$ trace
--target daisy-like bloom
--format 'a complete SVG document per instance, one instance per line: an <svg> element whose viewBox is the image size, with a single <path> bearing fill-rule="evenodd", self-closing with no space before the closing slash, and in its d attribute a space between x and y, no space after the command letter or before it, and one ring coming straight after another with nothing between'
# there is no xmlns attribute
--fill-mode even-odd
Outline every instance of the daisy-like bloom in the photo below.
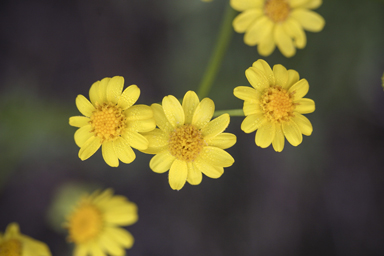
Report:
<svg viewBox="0 0 384 256"><path fill-rule="evenodd" d="M119 226L133 225L138 219L137 209L137 205L129 201L126 197L114 195L112 189L108 189L102 192L97 191L90 195L86 195L79 200L75 208L68 216L64 226L69 232L68 241L75 243L74 256L84 256L88 255L95 256L105 256L108 254L114 256L121 256L125 255L125 249L131 248L134 242L133 236L127 231Z"/></svg>
<svg viewBox="0 0 384 256"><path fill-rule="evenodd" d="M300 79L298 72L292 69L288 70L280 64L274 66L272 70L266 61L259 59L249 68L245 72L247 79L253 88L245 86L239 86L234 89L234 95L238 98L244 100L244 105L243 110L246 117L241 125L241 129L246 133L250 133L256 130L255 143L262 148L266 148L272 143L274 150L278 152L282 151L284 147L285 138L294 146L299 145L302 141L302 134L309 136L313 130L311 123L303 114L312 113L315 109L315 104L313 100L304 97L310 88L306 79Z"/></svg>
<svg viewBox="0 0 384 256"><path fill-rule="evenodd" d="M234 30L239 33L245 33L244 38L244 43L250 46L258 45L258 51L261 56L269 56L275 49L276 45L284 56L289 57L293 56L296 51L296 47L302 50L306 45L306 36L304 30L312 32L318 32L323 29L325 22L322 16L311 10L317 8L322 4L322 0L231 0L230 3L235 10L242 12L234 19L233 24Z"/></svg>
<svg viewBox="0 0 384 256"><path fill-rule="evenodd" d="M223 168L231 166L234 162L232 156L224 150L232 146L236 143L236 135L229 133L223 133L229 124L230 118L228 114L224 114L211 121L214 113L214 103L210 98L205 98L200 102L196 93L192 91L188 91L185 95L182 104L172 95L167 96L163 98L162 105L156 104L152 104L155 120L158 127L145 135L149 142L149 146L145 153L156 154L150 161L150 168L157 173L163 173L169 170L169 183L172 189L179 190L183 187L186 181L193 185L197 185L201 183L202 179L202 173L211 178L219 178L224 172Z"/></svg>
<svg viewBox="0 0 384 256"><path fill-rule="evenodd" d="M20 233L18 223L10 223L7 227L5 233L3 234L0 233L0 256L22 256L26 255L31 256L51 256L51 253L47 245L28 236L24 235Z"/></svg>
<svg viewBox="0 0 384 256"><path fill-rule="evenodd" d="M116 167L119 165L119 160L125 163L130 163L137 157L131 147L141 150L148 148L148 142L146 138L139 133L153 130L156 126L153 117L153 113L150 107L145 105L134 105L140 95L140 89L135 85L128 86L123 92L124 82L124 78L120 76L116 76L111 78L105 78L100 81L95 82L91 87L89 93L90 102L82 95L78 95L76 99L76 105L78 109L84 116L78 116L70 117L69 121L69 125L80 128L75 132L74 138L76 143L80 148L78 156L81 160L85 160L91 157L102 145L102 154L105 161L109 166Z"/></svg>

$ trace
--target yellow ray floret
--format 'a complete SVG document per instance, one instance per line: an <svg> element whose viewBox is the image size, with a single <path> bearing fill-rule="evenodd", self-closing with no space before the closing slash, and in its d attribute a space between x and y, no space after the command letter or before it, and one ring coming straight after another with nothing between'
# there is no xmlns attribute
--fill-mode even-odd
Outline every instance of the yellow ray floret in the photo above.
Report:
<svg viewBox="0 0 384 256"><path fill-rule="evenodd" d="M230 3L234 9L241 12L233 21L234 30L239 33L245 33L244 38L244 43L250 46L258 45L258 51L260 55L267 56L271 54L277 46L283 55L287 57L291 57L295 54L296 48L303 49L306 45L306 35L304 30L312 32L318 32L322 30L325 24L324 18L312 10L317 8L322 4L322 0L231 0Z"/></svg>
<svg viewBox="0 0 384 256"><path fill-rule="evenodd" d="M229 124L230 118L228 114L224 114L211 121L214 113L214 104L212 100L207 97L200 102L196 93L192 91L188 91L185 95L182 104L172 95L164 97L162 105L156 104L152 104L155 120L158 128L144 135L149 140L149 148L143 152L156 155L150 160L150 168L157 173L163 173L169 170L169 183L172 189L176 190L180 190L186 182L196 186L202 182L202 173L211 178L218 178L224 173L224 167L230 167L234 162L232 156L224 150L232 146L236 143L236 135L229 133L223 133Z"/></svg>
<svg viewBox="0 0 384 256"><path fill-rule="evenodd" d="M116 168L119 164L119 160L125 163L130 163L137 157L131 147L141 150L148 148L148 140L140 133L150 131L155 128L155 123L152 110L149 106L143 105L134 105L140 96L140 89L135 85L128 86L123 92L124 82L124 78L120 76L116 76L111 78L105 78L100 81L95 82L91 87L89 93L90 101L82 95L78 95L76 99L76 105L78 109L83 116L74 116L69 119L69 124L79 128L75 133L74 137L76 144L80 147L79 156L80 160L85 160L92 156L101 146L103 158L108 165Z"/></svg>
<svg viewBox="0 0 384 256"><path fill-rule="evenodd" d="M244 100L244 105L243 110L246 117L241 125L241 129L246 133L250 133L256 130L255 144L263 148L268 147L271 143L275 151L279 152L283 151L285 138L294 146L299 145L302 141L302 134L309 136L313 130L311 123L303 114L312 113L315 109L315 104L313 100L307 98L303 98L307 93L309 89L309 85L306 79L300 79L298 73L294 70L288 70L280 64L274 66L273 71L265 60L258 59L245 73L247 78L252 87L242 86L234 88L234 95L238 98Z"/></svg>

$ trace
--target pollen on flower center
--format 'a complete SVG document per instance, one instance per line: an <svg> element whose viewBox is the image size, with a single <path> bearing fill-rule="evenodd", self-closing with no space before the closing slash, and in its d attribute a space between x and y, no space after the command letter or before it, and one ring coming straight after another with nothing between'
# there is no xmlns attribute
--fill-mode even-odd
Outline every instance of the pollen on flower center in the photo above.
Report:
<svg viewBox="0 0 384 256"><path fill-rule="evenodd" d="M106 140L113 140L120 136L122 132L126 126L126 119L122 109L118 105L110 103L106 103L102 104L98 104L95 111L93 113L90 118L90 123L92 126L92 132L104 142Z"/></svg>
<svg viewBox="0 0 384 256"><path fill-rule="evenodd" d="M0 256L21 256L22 254L22 246L20 241L16 239L10 239L0 243Z"/></svg>
<svg viewBox="0 0 384 256"><path fill-rule="evenodd" d="M201 151L205 144L201 131L193 125L187 124L176 129L171 133L169 141L169 149L170 153L178 159L189 162L195 160Z"/></svg>
<svg viewBox="0 0 384 256"><path fill-rule="evenodd" d="M295 108L295 105L293 101L293 95L286 90L278 86L274 86L276 87L271 87L267 89L264 93L261 98L261 105L265 115L269 121L276 122L288 121L293 115L293 112Z"/></svg>
<svg viewBox="0 0 384 256"><path fill-rule="evenodd" d="M88 204L84 204L77 209L70 217L68 224L69 234L69 239L75 243L80 244L86 242L100 234L102 230L103 226L103 221L101 213L94 205Z"/></svg>
<svg viewBox="0 0 384 256"><path fill-rule="evenodd" d="M265 2L264 11L265 13L272 21L277 22L281 22L287 19L288 16L290 12L290 7L286 0L268 0Z"/></svg>

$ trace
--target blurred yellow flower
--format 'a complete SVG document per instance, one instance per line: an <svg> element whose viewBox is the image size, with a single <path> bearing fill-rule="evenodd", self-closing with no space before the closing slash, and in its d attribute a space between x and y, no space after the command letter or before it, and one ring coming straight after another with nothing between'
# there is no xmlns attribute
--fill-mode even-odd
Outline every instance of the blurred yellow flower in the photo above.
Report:
<svg viewBox="0 0 384 256"><path fill-rule="evenodd" d="M20 233L18 223L10 223L7 227L4 235L0 233L0 256L20 256L24 255L33 256L51 256L51 253L47 245L28 236L24 235Z"/></svg>
<svg viewBox="0 0 384 256"><path fill-rule="evenodd" d="M125 249L131 248L134 242L133 236L127 231L119 226L125 226L133 224L138 220L137 205L129 201L126 197L114 195L112 189L108 189L102 192L97 191L90 195L86 195L79 201L74 209L68 216L64 227L68 229L69 234L68 238L69 242L75 243L74 256L84 256L88 255L95 256L106 256L107 254L115 256L125 255Z"/></svg>
<svg viewBox="0 0 384 256"><path fill-rule="evenodd" d="M244 43L250 46L258 45L258 51L260 55L267 56L271 54L277 46L283 55L287 57L292 57L296 51L296 47L302 50L306 45L306 36L304 30L312 32L318 32L322 30L325 24L323 17L310 10L318 8L322 4L322 0L231 0L230 3L235 10L242 12L234 19L233 24L234 30L239 33L245 33L244 38Z"/></svg>
<svg viewBox="0 0 384 256"><path fill-rule="evenodd" d="M164 97L162 102L162 106L158 104L152 104L156 123L159 128L145 134L149 142L149 148L143 152L151 154L157 154L150 160L150 168L157 173L163 173L169 170L169 183L172 189L179 190L183 187L186 181L193 185L197 185L201 183L202 179L202 173L211 178L218 178L222 175L224 171L223 167L230 167L234 162L232 156L224 150L232 146L236 143L236 135L229 133L223 133L229 124L230 118L228 114L224 114L211 121L214 111L214 103L210 98L205 98L200 102L196 93L192 91L188 91L185 95L182 104L172 95Z"/></svg>
<svg viewBox="0 0 384 256"><path fill-rule="evenodd" d="M120 76L116 76L111 78L105 78L100 81L95 82L91 87L89 92L90 102L82 95L78 95L76 99L76 103L78 110L85 116L78 116L70 117L69 124L75 127L80 127L75 133L74 137L76 144L80 147L79 156L80 160L85 160L91 157L102 145L102 154L105 161L109 166L116 167L119 165L119 160L125 163L130 163L137 157L131 147L141 150L148 148L148 140L139 132L147 132L155 129L155 122L153 118L153 113L150 107L145 105L134 105L140 95L140 89L135 85L128 86L123 92L124 82L124 78Z"/></svg>
<svg viewBox="0 0 384 256"><path fill-rule="evenodd" d="M247 79L253 88L246 86L239 86L234 89L234 95L238 98L244 100L244 105L243 110L246 117L241 125L241 129L246 133L250 133L256 130L255 143L260 147L265 148L272 144L275 151L279 152L283 151L285 138L294 146L299 145L302 141L302 134L309 136L313 130L311 123L303 114L312 113L315 109L315 104L313 100L307 98L303 98L307 93L309 89L309 85L306 79L299 80L299 74L294 70L288 70L280 64L274 66L272 70L266 61L259 59L249 68L245 72Z"/></svg>

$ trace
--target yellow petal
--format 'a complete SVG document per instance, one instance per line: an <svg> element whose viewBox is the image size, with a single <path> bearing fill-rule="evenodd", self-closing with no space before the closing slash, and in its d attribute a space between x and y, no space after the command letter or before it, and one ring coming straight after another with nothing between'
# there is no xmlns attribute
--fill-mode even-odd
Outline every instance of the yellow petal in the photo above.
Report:
<svg viewBox="0 0 384 256"><path fill-rule="evenodd" d="M297 9L291 12L291 16L296 19L305 30L312 32L318 32L322 30L325 24L325 22L324 18L315 12L305 9Z"/></svg>
<svg viewBox="0 0 384 256"><path fill-rule="evenodd" d="M122 136L130 145L130 146L139 150L144 150L148 148L148 140L142 135L136 132L128 130L125 130Z"/></svg>
<svg viewBox="0 0 384 256"><path fill-rule="evenodd" d="M121 200L116 202L121 205L118 208L114 207L115 208L107 207L108 209L104 214L105 220L107 223L124 226L127 225L131 225L137 222L138 219L137 208L136 204L132 203L133 202L128 203Z"/></svg>
<svg viewBox="0 0 384 256"><path fill-rule="evenodd" d="M151 159L149 164L151 169L155 172L158 173L163 173L169 170L172 164L175 160L176 158L170 154L171 153L167 150L165 150L157 154Z"/></svg>
<svg viewBox="0 0 384 256"><path fill-rule="evenodd" d="M310 9L315 9L319 7L320 5L321 7L322 1L323 0L310 0L302 7Z"/></svg>
<svg viewBox="0 0 384 256"><path fill-rule="evenodd" d="M211 99L207 98L204 98L199 104L196 109L193 115L192 122L192 124L196 126L199 130L205 127L209 122L212 118L214 111L215 107L214 103Z"/></svg>
<svg viewBox="0 0 384 256"><path fill-rule="evenodd" d="M301 49L305 47L306 43L306 37L305 33L303 29L299 23L296 19L290 18L291 19L287 19L282 25L284 29L284 30L289 36L290 37L294 39L294 43L297 48Z"/></svg>
<svg viewBox="0 0 384 256"><path fill-rule="evenodd" d="M260 69L264 74L268 81L269 85L275 85L275 79L274 74L271 68L268 63L264 60L262 59L258 59L258 60L254 62L252 66L255 68Z"/></svg>
<svg viewBox="0 0 384 256"><path fill-rule="evenodd" d="M91 132L92 128L93 129L91 125L87 125L80 128L75 132L74 137L75 142L77 146L82 147L85 142L90 138L94 136L94 133Z"/></svg>
<svg viewBox="0 0 384 256"><path fill-rule="evenodd" d="M313 128L311 122L304 116L298 113L295 113L294 117L292 119L297 125L299 128L302 134L307 135L305 136L309 136L312 134Z"/></svg>
<svg viewBox="0 0 384 256"><path fill-rule="evenodd" d="M192 118L196 109L199 104L199 99L196 93L192 91L188 91L185 95L182 102L182 107L184 111L185 119L185 123L189 124L192 122Z"/></svg>
<svg viewBox="0 0 384 256"><path fill-rule="evenodd" d="M108 253L106 254L117 256L123 256L125 255L125 251L115 240L111 238L108 234L104 233L100 238L98 242L103 249L103 251L105 251Z"/></svg>
<svg viewBox="0 0 384 256"><path fill-rule="evenodd" d="M288 79L285 87L283 88L287 90L300 79L298 72L294 70L290 69L288 71Z"/></svg>
<svg viewBox="0 0 384 256"><path fill-rule="evenodd" d="M206 140L206 143L210 146L219 147L217 148L226 149L232 147L236 142L237 140L236 135L235 135L231 133L222 133L208 140Z"/></svg>
<svg viewBox="0 0 384 256"><path fill-rule="evenodd" d="M76 99L76 105L81 114L82 114L87 117L90 117L95 109L93 105L82 95L78 95Z"/></svg>
<svg viewBox="0 0 384 256"><path fill-rule="evenodd" d="M267 77L266 78L265 73L258 69L253 67L249 67L245 72L245 74L249 82L254 88L260 92L261 92L265 91L263 90L269 87L269 85Z"/></svg>
<svg viewBox="0 0 384 256"><path fill-rule="evenodd" d="M269 56L274 51L276 47L276 43L274 37L274 33L273 35L274 30L272 26L268 31L267 29L265 35L261 38L257 48L258 52L261 56Z"/></svg>
<svg viewBox="0 0 384 256"><path fill-rule="evenodd" d="M163 131L159 129L154 130L147 133L143 134L148 141L148 149L141 151L148 154L156 154L166 149L169 143L169 134L168 134Z"/></svg>
<svg viewBox="0 0 384 256"><path fill-rule="evenodd" d="M128 249L132 247L134 243L134 239L131 233L125 230L126 229L112 227L108 227L107 230L111 237L120 244L124 246L124 247Z"/></svg>
<svg viewBox="0 0 384 256"><path fill-rule="evenodd" d="M309 89L309 85L306 79L301 79L301 80L297 82L293 85L292 86L288 91L289 93L293 93L293 94L295 101L302 98L303 97L308 93Z"/></svg>
<svg viewBox="0 0 384 256"><path fill-rule="evenodd" d="M153 111L154 119L156 123L157 126L162 130L167 133L169 133L174 130L174 128L171 123L170 123L166 117L162 106L158 104L154 103L156 104L152 104L151 107Z"/></svg>
<svg viewBox="0 0 384 256"><path fill-rule="evenodd" d="M223 167L218 166L214 166L209 164L203 160L198 158L193 162L194 166L208 177L216 179L217 178L221 177L224 171Z"/></svg>
<svg viewBox="0 0 384 256"><path fill-rule="evenodd" d="M119 163L119 161L117 156L114 150L113 141L104 141L102 145L102 155L106 163L112 167L118 167Z"/></svg>
<svg viewBox="0 0 384 256"><path fill-rule="evenodd" d="M240 33L244 33L256 19L260 17L263 13L261 9L249 9L239 14L233 21L233 27L236 32Z"/></svg>
<svg viewBox="0 0 384 256"><path fill-rule="evenodd" d="M127 109L135 104L138 99L140 95L140 89L136 86L138 85L131 85L125 89L121 95L118 100L118 104L123 110Z"/></svg>
<svg viewBox="0 0 384 256"><path fill-rule="evenodd" d="M262 108L259 101L249 102L251 101L244 101L243 108L244 115L247 116L255 114L259 114L263 112Z"/></svg>
<svg viewBox="0 0 384 256"><path fill-rule="evenodd" d="M184 124L185 120L184 112L182 107L180 103L174 96L170 95L165 97L164 97L162 102L163 106L164 113L170 124L175 128Z"/></svg>
<svg viewBox="0 0 384 256"><path fill-rule="evenodd" d="M293 8L297 8L301 7L307 3L309 1L307 0L290 0L289 3L290 6L293 10Z"/></svg>
<svg viewBox="0 0 384 256"><path fill-rule="evenodd" d="M148 119L153 117L153 111L151 107L146 105L140 104L136 105L135 105L129 108L125 111L125 115L127 119L128 123L130 121L143 120Z"/></svg>
<svg viewBox="0 0 384 256"><path fill-rule="evenodd" d="M96 103L101 104L102 102L99 95L99 89L100 81L96 81L98 82L93 83L89 91L89 96L90 100L95 107L96 105Z"/></svg>
<svg viewBox="0 0 384 256"><path fill-rule="evenodd" d="M302 134L299 128L296 123L291 121L292 122L286 122L282 124L282 126L283 132L289 143L295 146L299 145L302 141Z"/></svg>
<svg viewBox="0 0 384 256"><path fill-rule="evenodd" d="M286 33L281 24L276 24L274 31L274 39L278 48L285 57L292 57L296 52L296 50L293 44L293 42L292 40L287 33Z"/></svg>
<svg viewBox="0 0 384 256"><path fill-rule="evenodd" d="M84 161L90 157L100 148L101 144L100 138L92 136L92 137L87 140L82 146L79 151L79 153L78 155L80 159Z"/></svg>
<svg viewBox="0 0 384 256"><path fill-rule="evenodd" d="M256 145L262 148L266 148L267 147L271 144L275 136L276 132L276 126L275 124L270 122L266 122L264 125L259 128L258 129L256 133L255 140Z"/></svg>
<svg viewBox="0 0 384 256"><path fill-rule="evenodd" d="M47 256L51 256L51 253L47 245L41 242L26 236L23 236L22 239L22 251L23 251L22 255L27 255L25 256L32 255Z"/></svg>
<svg viewBox="0 0 384 256"><path fill-rule="evenodd" d="M99 96L100 102L107 102L107 87L111 78L107 77L100 81L100 83L98 87L99 92Z"/></svg>
<svg viewBox="0 0 384 256"><path fill-rule="evenodd" d="M202 149L202 150L198 156L208 164L215 166L223 167L227 167L231 166L234 162L233 158L229 153L222 149L217 147L207 146Z"/></svg>
<svg viewBox="0 0 384 256"><path fill-rule="evenodd" d="M188 162L187 165L188 169L187 182L191 184L192 185L198 185L201 183L202 179L202 173L192 162Z"/></svg>
<svg viewBox="0 0 384 256"><path fill-rule="evenodd" d="M124 78L120 76L115 76L111 78L107 86L107 98L108 102L111 102L117 104L118 101L120 96L121 96L124 85Z"/></svg>
<svg viewBox="0 0 384 256"><path fill-rule="evenodd" d="M246 117L243 121L241 125L241 129L246 133L250 133L254 131L264 124L267 121L263 113L259 113L257 114L253 114Z"/></svg>
<svg viewBox="0 0 384 256"><path fill-rule="evenodd" d="M228 127L230 120L230 118L228 114L222 114L222 115L216 118L211 121L202 129L201 130L203 137L208 140L213 137L221 133Z"/></svg>
<svg viewBox="0 0 384 256"><path fill-rule="evenodd" d="M232 8L238 11L243 11L248 9L257 8L261 8L263 5L264 1L262 0L230 0L230 4Z"/></svg>
<svg viewBox="0 0 384 256"><path fill-rule="evenodd" d="M101 248L101 246L95 242L91 243L92 245L89 246L90 250L90 255L95 256L106 256L106 255Z"/></svg>
<svg viewBox="0 0 384 256"><path fill-rule="evenodd" d="M86 256L88 251L88 247L81 244L82 245L78 244L80 245L76 245L74 249L74 256Z"/></svg>
<svg viewBox="0 0 384 256"><path fill-rule="evenodd" d="M313 100L311 99L306 98L302 98L302 99L296 101L293 103L297 104L295 108L295 111L302 114L305 114L314 112L315 108L315 104Z"/></svg>
<svg viewBox="0 0 384 256"><path fill-rule="evenodd" d="M274 64L273 71L276 81L276 85L284 88L286 85L288 78L288 74L287 69L283 66L279 64L275 65Z"/></svg>
<svg viewBox="0 0 384 256"><path fill-rule="evenodd" d="M74 116L69 118L69 124L72 126L77 127L81 127L89 124L90 119L88 117L80 116Z"/></svg>
<svg viewBox="0 0 384 256"><path fill-rule="evenodd" d="M168 179L169 177L169 183L172 189L175 190L180 190L184 185L186 181L188 173L188 168L186 162L181 160L176 159L172 164L170 168L169 174Z"/></svg>
<svg viewBox="0 0 384 256"><path fill-rule="evenodd" d="M153 130L156 126L155 120L151 118L152 119L150 119L131 121L127 123L127 129L131 131L138 132L148 132Z"/></svg>
<svg viewBox="0 0 384 256"><path fill-rule="evenodd" d="M134 161L136 157L136 156L130 145L124 138L121 137L117 139L113 142L114 150L118 158L124 163L128 164Z"/></svg>
<svg viewBox="0 0 384 256"><path fill-rule="evenodd" d="M233 92L236 97L243 100L254 101L259 100L261 96L260 92L248 86L237 86L239 87L235 87Z"/></svg>
<svg viewBox="0 0 384 256"><path fill-rule="evenodd" d="M277 124L276 127L276 131L275 136L272 142L272 145L274 149L276 152L280 152L282 151L284 147L285 141L284 132L283 134L282 128L280 124Z"/></svg>
<svg viewBox="0 0 384 256"><path fill-rule="evenodd" d="M244 36L244 43L250 46L253 46L257 44L271 32L273 28L274 24L273 23L270 19L265 16L260 16L262 17L257 18L249 27Z"/></svg>

